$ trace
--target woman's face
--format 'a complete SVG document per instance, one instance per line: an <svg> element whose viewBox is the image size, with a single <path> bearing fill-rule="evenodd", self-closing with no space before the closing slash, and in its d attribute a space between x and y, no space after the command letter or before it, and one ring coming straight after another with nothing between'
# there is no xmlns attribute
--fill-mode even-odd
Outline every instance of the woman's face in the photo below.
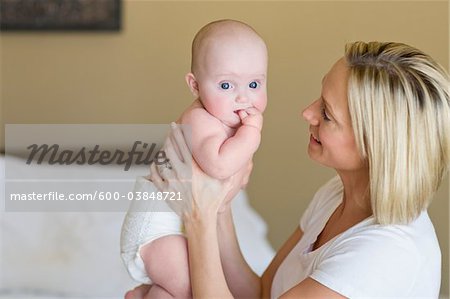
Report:
<svg viewBox="0 0 450 299"><path fill-rule="evenodd" d="M320 97L307 107L302 113L303 117L309 124L310 140L308 148L308 154L314 160L326 166L334 168L339 171L350 171L362 168L364 164L356 145L348 107L347 92L347 88L349 72L345 59L342 58L335 63L331 69L324 77L322 83L322 89Z"/></svg>

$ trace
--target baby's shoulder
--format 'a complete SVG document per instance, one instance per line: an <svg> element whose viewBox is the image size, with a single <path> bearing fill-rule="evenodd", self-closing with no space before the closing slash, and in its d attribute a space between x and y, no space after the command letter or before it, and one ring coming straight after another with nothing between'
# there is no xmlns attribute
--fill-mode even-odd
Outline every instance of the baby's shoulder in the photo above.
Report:
<svg viewBox="0 0 450 299"><path fill-rule="evenodd" d="M206 111L200 102L196 100L184 111L180 118L181 125L182 124L190 125L194 126L201 125L202 127L209 126L220 126L220 122L214 117Z"/></svg>

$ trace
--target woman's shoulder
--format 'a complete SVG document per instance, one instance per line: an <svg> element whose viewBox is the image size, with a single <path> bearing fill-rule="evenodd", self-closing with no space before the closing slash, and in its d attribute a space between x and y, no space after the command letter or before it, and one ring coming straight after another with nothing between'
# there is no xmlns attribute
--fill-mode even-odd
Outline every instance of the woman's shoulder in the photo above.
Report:
<svg viewBox="0 0 450 299"><path fill-rule="evenodd" d="M321 206L329 204L333 204L337 202L342 200L343 185L340 177L336 175L319 188L315 194L310 204L314 206Z"/></svg>
<svg viewBox="0 0 450 299"><path fill-rule="evenodd" d="M368 218L359 225L354 226L353 229L348 230L350 235L364 235L387 239L402 240L419 243L425 240L437 239L434 227L429 216L427 211L425 210L414 220L407 224L398 224L382 225L375 222L375 218L372 216Z"/></svg>
<svg viewBox="0 0 450 299"><path fill-rule="evenodd" d="M341 180L339 176L337 175L336 175L333 177L320 187L316 193L316 195L321 195L325 193L328 194L331 192L341 192L343 189L343 185Z"/></svg>
<svg viewBox="0 0 450 299"><path fill-rule="evenodd" d="M302 216L300 220L300 227L304 232L309 225L318 221L320 222L325 217L334 209L335 209L342 199L342 195L343 187L342 182L339 176L335 176L318 189L309 204Z"/></svg>
<svg viewBox="0 0 450 299"><path fill-rule="evenodd" d="M322 283L337 288L345 286L351 286L352 290L343 293L350 297L388 296L425 294L439 288L441 261L441 255L434 229L426 211L424 211L417 219L407 225L385 225L375 224L373 216L357 224L340 235L336 238L318 254L315 263L315 270L312 277ZM381 284L385 285L383 291L378 288Z"/></svg>
<svg viewBox="0 0 450 299"><path fill-rule="evenodd" d="M416 219L407 224L401 224L381 225L376 223L374 217L372 216L362 221L349 229L336 238L334 243L330 249L334 247L335 250L342 250L346 251L350 250L375 257L376 255L387 256L391 255L395 257L399 255L413 259L418 263L422 258L427 259L431 257L440 258L440 250L438 240L432 223L428 215L427 211L423 211Z"/></svg>

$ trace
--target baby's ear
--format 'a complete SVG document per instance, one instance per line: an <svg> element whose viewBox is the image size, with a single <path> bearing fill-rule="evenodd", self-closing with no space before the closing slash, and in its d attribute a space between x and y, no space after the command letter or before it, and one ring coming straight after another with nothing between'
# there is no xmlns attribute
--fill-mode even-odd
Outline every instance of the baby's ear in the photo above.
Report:
<svg viewBox="0 0 450 299"><path fill-rule="evenodd" d="M188 86L192 93L195 97L198 97L199 95L198 83L193 73L189 72L191 73L186 74L185 79Z"/></svg>

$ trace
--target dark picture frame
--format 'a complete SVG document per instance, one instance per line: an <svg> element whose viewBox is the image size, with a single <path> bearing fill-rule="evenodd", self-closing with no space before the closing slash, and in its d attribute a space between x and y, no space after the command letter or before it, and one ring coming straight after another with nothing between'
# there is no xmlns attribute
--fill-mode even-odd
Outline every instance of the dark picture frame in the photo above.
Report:
<svg viewBox="0 0 450 299"><path fill-rule="evenodd" d="M5 31L30 30L42 30L57 31L61 30L90 31L117 31L121 29L121 20L122 0L0 0L0 30Z"/></svg>

